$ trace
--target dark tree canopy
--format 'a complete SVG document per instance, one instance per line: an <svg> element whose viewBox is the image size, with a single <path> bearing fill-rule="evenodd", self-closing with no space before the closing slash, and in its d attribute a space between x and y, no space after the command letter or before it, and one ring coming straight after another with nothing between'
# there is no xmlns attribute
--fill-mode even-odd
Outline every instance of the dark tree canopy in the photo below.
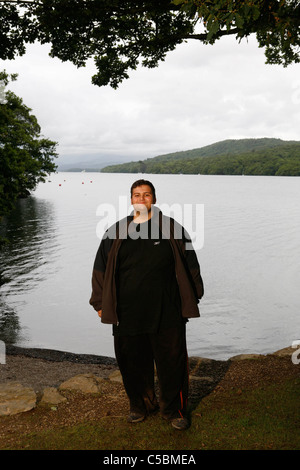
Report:
<svg viewBox="0 0 300 470"><path fill-rule="evenodd" d="M94 84L100 86L109 85L115 89L127 77L131 69L136 69L139 63L146 67L156 67L165 57L168 51L174 50L177 45L187 40L193 39L212 44L223 36L234 35L239 40L255 33L259 46L265 48L266 63L288 65L300 61L299 47L300 43L299 31L300 25L300 2L295 0L125 0L0 0L0 18L1 22L0 41L0 59L12 59L17 55L24 55L28 43L38 42L51 45L50 55L65 61L70 61L79 67L84 66L87 60L93 57L98 71L91 79Z"/></svg>
<svg viewBox="0 0 300 470"><path fill-rule="evenodd" d="M26 106L20 98L10 91L5 91L5 88L8 84L10 80L16 80L16 74L10 76L4 71L0 73L0 84L2 84L0 96L0 217L13 209L16 201L21 196L27 195L30 190L34 190L38 183L45 181L45 177L57 169L52 159L57 156L56 151L56 143L41 136L41 129L35 116L31 113L31 109Z"/></svg>

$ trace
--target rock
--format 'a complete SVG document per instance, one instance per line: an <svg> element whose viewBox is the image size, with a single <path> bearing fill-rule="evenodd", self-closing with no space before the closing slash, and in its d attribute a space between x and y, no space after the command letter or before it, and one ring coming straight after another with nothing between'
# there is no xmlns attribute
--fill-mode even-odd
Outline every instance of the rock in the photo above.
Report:
<svg viewBox="0 0 300 470"><path fill-rule="evenodd" d="M8 415L12 415L28 411L34 408L36 404L37 399L36 394L32 388L25 387L19 383L15 382L6 383L0 384L0 416Z"/></svg>
<svg viewBox="0 0 300 470"><path fill-rule="evenodd" d="M212 377L204 376L203 377L199 376L190 375L189 378L191 382L193 380L201 382L206 382L213 383L214 381L214 379Z"/></svg>
<svg viewBox="0 0 300 470"><path fill-rule="evenodd" d="M215 361L212 359L200 357L191 356L190 358L189 356L189 370L191 375L196 375L200 367L204 365L207 366L212 365Z"/></svg>
<svg viewBox="0 0 300 470"><path fill-rule="evenodd" d="M284 357L291 356L296 350L296 346L294 347L291 346L284 348L277 351L273 353L271 354L275 356ZM297 347L299 347L298 345Z"/></svg>
<svg viewBox="0 0 300 470"><path fill-rule="evenodd" d="M209 364L214 362L214 359L206 358L202 357L190 356L188 362L189 360L189 368L194 368L202 364Z"/></svg>
<svg viewBox="0 0 300 470"><path fill-rule="evenodd" d="M122 375L121 374L119 370L116 370L110 374L108 378L109 378L109 380L116 382L123 383Z"/></svg>
<svg viewBox="0 0 300 470"><path fill-rule="evenodd" d="M44 389L43 394L41 401L42 402L44 403L55 404L53 405L58 404L67 400L66 398L62 396L56 388L52 387L48 387Z"/></svg>
<svg viewBox="0 0 300 470"><path fill-rule="evenodd" d="M92 374L80 374L73 377L64 382L59 386L59 390L76 390L80 391L84 393L100 393L100 383L104 380Z"/></svg>
<svg viewBox="0 0 300 470"><path fill-rule="evenodd" d="M237 355L230 358L231 361L245 360L252 359L258 359L263 358L266 356L259 354L239 354L241 355Z"/></svg>

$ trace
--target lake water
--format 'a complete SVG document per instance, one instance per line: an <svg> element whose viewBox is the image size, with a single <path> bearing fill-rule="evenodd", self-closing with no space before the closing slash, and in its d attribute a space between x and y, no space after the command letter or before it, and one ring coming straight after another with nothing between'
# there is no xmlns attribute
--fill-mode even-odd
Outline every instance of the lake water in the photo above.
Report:
<svg viewBox="0 0 300 470"><path fill-rule="evenodd" d="M173 207L175 216L187 214L186 222L192 232L205 286L205 294L200 306L201 318L190 320L187 326L188 354L217 359L225 359L240 353L269 353L290 345L300 339L300 177L269 177L182 175L142 175L154 183L157 193L158 207ZM47 182L40 185L30 198L20 201L15 211L1 223L1 233L12 242L1 252L0 339L18 346L45 348L80 353L114 356L111 326L102 324L89 303L91 288L91 273L94 259L108 214L114 217L123 216L130 206L129 187L141 175L88 173L58 173L51 176Z"/></svg>

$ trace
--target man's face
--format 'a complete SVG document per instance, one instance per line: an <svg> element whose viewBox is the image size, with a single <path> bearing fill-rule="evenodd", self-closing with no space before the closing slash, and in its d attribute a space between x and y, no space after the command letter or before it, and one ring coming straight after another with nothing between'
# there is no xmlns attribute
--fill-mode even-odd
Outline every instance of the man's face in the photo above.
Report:
<svg viewBox="0 0 300 470"><path fill-rule="evenodd" d="M145 210L150 211L151 209L151 205L156 203L155 202L154 197L151 190L150 186L146 185L142 185L137 187L132 190L131 204L132 204L136 211L141 212Z"/></svg>

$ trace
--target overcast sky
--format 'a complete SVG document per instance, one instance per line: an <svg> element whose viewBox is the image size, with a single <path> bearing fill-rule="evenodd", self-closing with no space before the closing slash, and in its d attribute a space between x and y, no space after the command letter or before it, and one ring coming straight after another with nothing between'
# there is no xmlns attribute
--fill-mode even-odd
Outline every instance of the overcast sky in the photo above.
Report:
<svg viewBox="0 0 300 470"><path fill-rule="evenodd" d="M300 140L300 63L287 67L266 65L264 51L258 48L255 37L240 44L232 37L222 39L213 46L206 46L197 41L191 41L178 47L175 51L169 53L166 60L155 69L141 68L131 73L130 79L123 82L116 91L108 87L97 87L91 84L91 77L95 71L92 60L85 68L77 69L72 63L64 63L48 56L49 47L37 45L28 46L26 55L11 61L0 61L1 68L10 73L19 73L18 81L10 85L10 89L23 98L25 104L31 108L38 119L44 136L58 142L59 162L90 160L100 157L107 161L136 160L172 152L197 148L227 139L274 137L286 140Z"/></svg>

